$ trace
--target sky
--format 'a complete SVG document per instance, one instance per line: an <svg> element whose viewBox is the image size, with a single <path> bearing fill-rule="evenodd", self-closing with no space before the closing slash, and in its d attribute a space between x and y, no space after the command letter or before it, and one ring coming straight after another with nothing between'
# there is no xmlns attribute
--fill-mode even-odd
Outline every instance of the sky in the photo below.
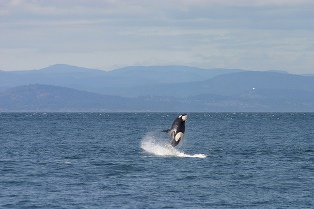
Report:
<svg viewBox="0 0 314 209"><path fill-rule="evenodd" d="M0 70L6 71L40 69L56 64L66 64L95 69L110 70L126 66L177 65L182 65L205 68L225 68L264 71L269 70L281 70L296 74L314 73L314 0L156 0L4 0L0 0Z"/></svg>

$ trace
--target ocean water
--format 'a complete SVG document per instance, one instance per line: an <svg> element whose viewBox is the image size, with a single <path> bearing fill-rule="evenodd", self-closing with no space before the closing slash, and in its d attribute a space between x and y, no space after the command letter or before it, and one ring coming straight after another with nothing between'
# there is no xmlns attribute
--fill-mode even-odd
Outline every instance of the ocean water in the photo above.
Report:
<svg viewBox="0 0 314 209"><path fill-rule="evenodd" d="M178 113L0 113L0 208L314 208L314 113L188 113L185 136L181 144L173 150L166 145L169 139L167 135L160 131L170 127Z"/></svg>

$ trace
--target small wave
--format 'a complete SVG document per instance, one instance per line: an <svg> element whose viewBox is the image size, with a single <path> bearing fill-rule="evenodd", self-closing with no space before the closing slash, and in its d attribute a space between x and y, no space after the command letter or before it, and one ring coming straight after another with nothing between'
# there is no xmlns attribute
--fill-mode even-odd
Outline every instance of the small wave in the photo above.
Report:
<svg viewBox="0 0 314 209"><path fill-rule="evenodd" d="M157 142L153 136L147 135L146 135L141 142L141 148L147 152L153 154L157 156L166 156L179 157L198 158L206 158L207 156L203 154L194 154L193 155L187 154L183 153L185 152L180 151L168 144L164 144L160 142Z"/></svg>

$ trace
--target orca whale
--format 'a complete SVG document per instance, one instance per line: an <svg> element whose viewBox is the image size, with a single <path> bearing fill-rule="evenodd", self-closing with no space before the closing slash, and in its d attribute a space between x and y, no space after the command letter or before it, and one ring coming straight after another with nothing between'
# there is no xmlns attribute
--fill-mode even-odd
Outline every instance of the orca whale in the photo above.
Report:
<svg viewBox="0 0 314 209"><path fill-rule="evenodd" d="M182 139L184 135L185 129L185 122L187 119L187 114L181 114L174 120L172 124L171 129L163 130L163 132L165 132L169 134L171 139L170 140L169 144L173 146L173 147L177 146Z"/></svg>

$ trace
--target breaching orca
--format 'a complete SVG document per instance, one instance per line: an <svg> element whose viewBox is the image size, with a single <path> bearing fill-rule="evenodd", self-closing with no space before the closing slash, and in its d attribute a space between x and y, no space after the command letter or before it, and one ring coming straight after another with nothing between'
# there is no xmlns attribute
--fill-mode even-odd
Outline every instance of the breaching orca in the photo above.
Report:
<svg viewBox="0 0 314 209"><path fill-rule="evenodd" d="M165 130L162 131L165 132L169 134L171 139L169 143L171 145L174 147L178 145L182 138L183 138L185 130L185 122L187 119L187 114L181 114L175 119L172 125L171 129Z"/></svg>

